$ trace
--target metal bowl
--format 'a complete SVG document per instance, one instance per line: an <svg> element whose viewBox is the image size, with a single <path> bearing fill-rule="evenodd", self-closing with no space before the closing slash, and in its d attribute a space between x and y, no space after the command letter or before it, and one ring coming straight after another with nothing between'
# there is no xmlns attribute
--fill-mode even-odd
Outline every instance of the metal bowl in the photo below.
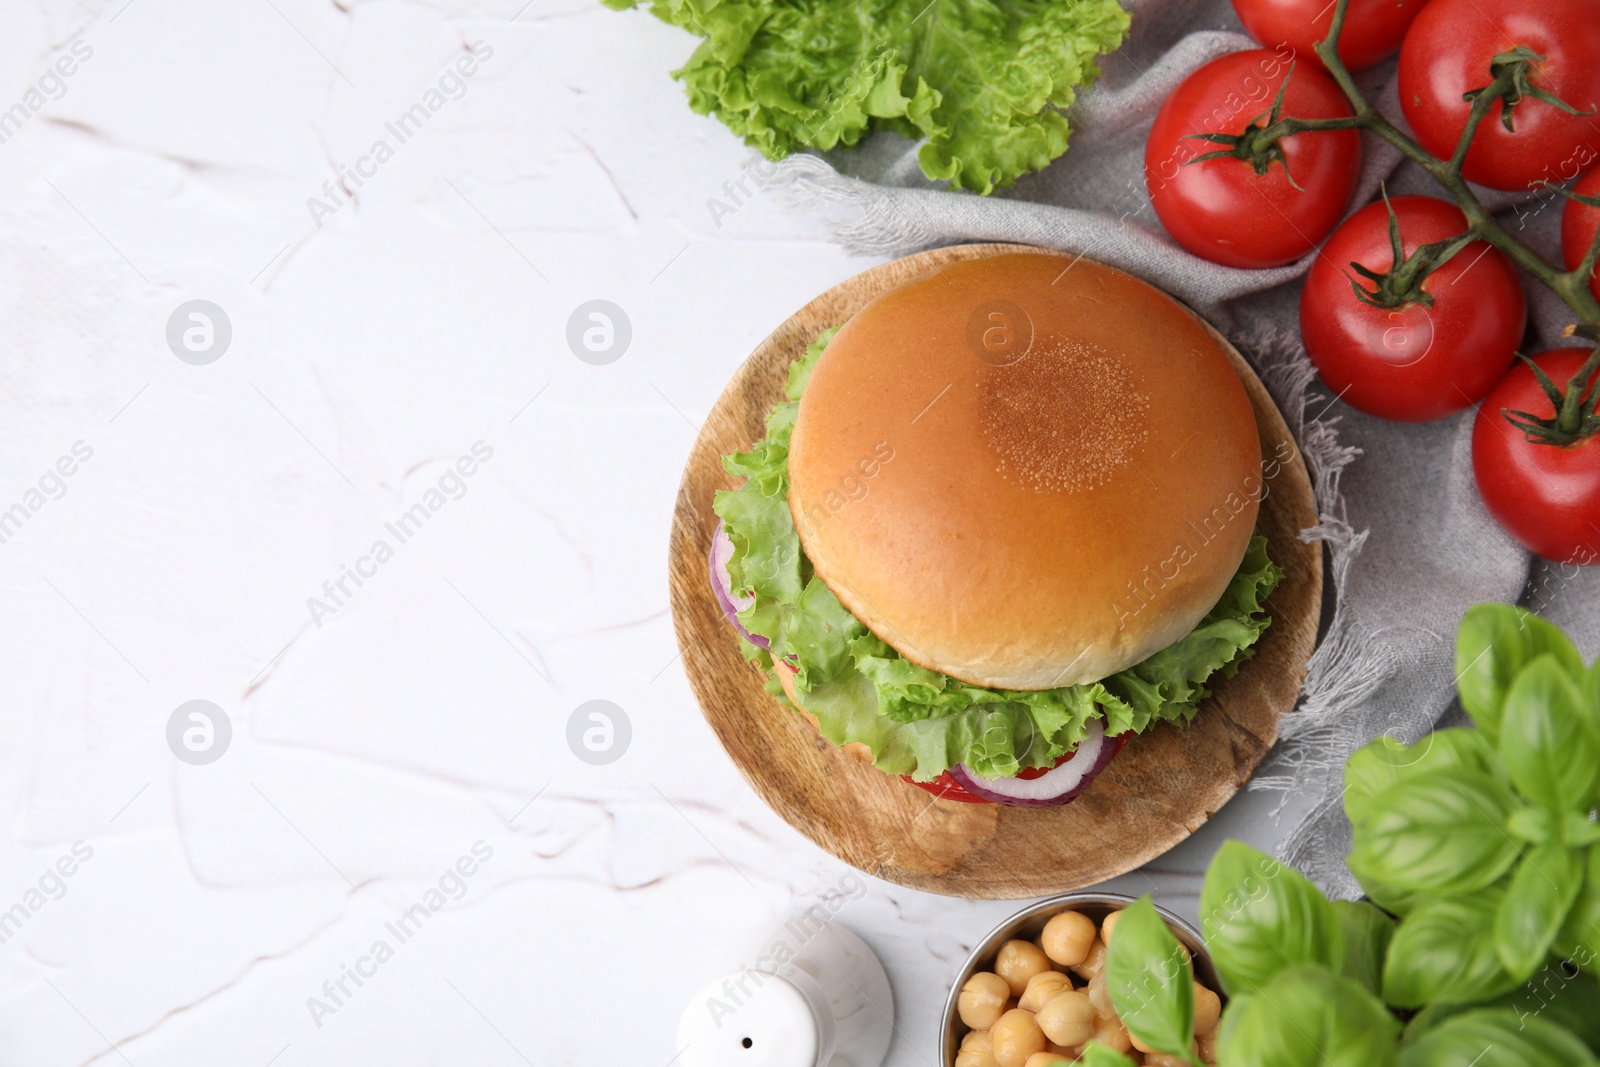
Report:
<svg viewBox="0 0 1600 1067"><path fill-rule="evenodd" d="M942 1067L952 1067L961 1040L968 1028L961 1022L958 1012L958 999L961 988L972 975L991 966L1001 946L1012 939L1031 940L1037 938L1050 918L1063 911L1079 911L1099 925L1107 914L1133 904L1137 898L1113 893L1077 892L1051 897L1037 902L1014 914L990 932L968 957L953 982L942 1017L937 1045L942 1051ZM1156 909L1192 956L1195 979L1220 993L1220 981L1199 932L1186 921L1158 905Z"/></svg>

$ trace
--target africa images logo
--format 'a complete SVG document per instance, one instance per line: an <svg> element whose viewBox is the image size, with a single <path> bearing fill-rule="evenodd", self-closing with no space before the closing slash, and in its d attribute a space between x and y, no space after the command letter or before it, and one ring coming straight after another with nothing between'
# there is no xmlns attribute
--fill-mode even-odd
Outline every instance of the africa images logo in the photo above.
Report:
<svg viewBox="0 0 1600 1067"><path fill-rule="evenodd" d="M458 501L468 494L470 480L494 455L494 448L481 439L473 443L468 454L461 455L422 495L420 500L391 520L384 523L385 537L377 538L353 564L341 564L339 576L323 581L321 595L308 597L306 603L311 620L319 628L352 600L367 581L377 576L381 567L395 557L398 548L414 538L431 519L452 501Z"/></svg>
<svg viewBox="0 0 1600 1067"><path fill-rule="evenodd" d="M77 473L83 463L87 463L94 455L94 449L81 439L71 445L69 453L62 455L40 475L35 485L26 489L18 500L7 507L0 501L0 545L5 544L20 531L24 524L48 504L65 496L69 488L67 480Z"/></svg>
<svg viewBox="0 0 1600 1067"><path fill-rule="evenodd" d="M380 967L394 958L398 948L408 943L420 932L433 916L469 895L470 881L494 855L493 847L481 839L472 844L469 854L462 855L437 878L435 885L425 890L420 899L382 925L386 935L376 938L367 952L356 959L353 966L342 962L338 975L324 980L319 995L308 996L305 1004L317 1029L321 1029L328 1017L337 1013L370 980L378 975Z"/></svg>
<svg viewBox="0 0 1600 1067"><path fill-rule="evenodd" d="M480 71L480 63L487 63L494 55L494 49L483 40L474 43L422 93L419 99L394 119L384 124L384 129L389 136L376 138L367 152L350 165L338 165L339 181L330 179L322 184L323 197L313 196L307 199L306 206L313 222L320 228L325 218L332 217L355 198L355 191L377 176L380 167L393 159L398 149L421 132L424 126L452 100L459 101L467 94L470 80Z"/></svg>

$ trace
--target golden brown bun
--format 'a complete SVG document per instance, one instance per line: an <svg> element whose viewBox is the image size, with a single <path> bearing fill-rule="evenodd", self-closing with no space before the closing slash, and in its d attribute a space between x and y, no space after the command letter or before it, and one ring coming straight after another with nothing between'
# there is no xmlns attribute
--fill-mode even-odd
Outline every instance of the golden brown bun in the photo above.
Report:
<svg viewBox="0 0 1600 1067"><path fill-rule="evenodd" d="M804 548L818 575L856 617L910 661L976 685L1037 690L1102 679L1187 635L1216 602L1242 559L1255 525L1262 484L1257 429L1248 397L1222 346L1192 313L1143 281L1088 260L1027 252L959 262L873 300L845 324L820 358L801 401L789 456L789 501Z"/></svg>

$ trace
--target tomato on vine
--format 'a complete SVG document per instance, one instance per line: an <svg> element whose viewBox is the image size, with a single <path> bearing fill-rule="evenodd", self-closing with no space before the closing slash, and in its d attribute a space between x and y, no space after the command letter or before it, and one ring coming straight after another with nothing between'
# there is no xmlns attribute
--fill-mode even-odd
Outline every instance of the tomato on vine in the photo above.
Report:
<svg viewBox="0 0 1600 1067"><path fill-rule="evenodd" d="M1430 421L1466 409L1483 397L1505 375L1526 327L1526 299L1511 261L1503 253L1467 235L1467 217L1451 203L1426 197L1402 196L1368 205L1345 222L1326 243L1307 276L1299 317L1304 345L1326 386L1358 410L1397 421Z"/></svg>
<svg viewBox="0 0 1600 1067"><path fill-rule="evenodd" d="M1595 242L1600 229L1600 203L1588 203L1568 199L1563 210L1561 237L1564 263L1568 270L1577 270ZM1574 194L1600 201L1600 166L1586 174L1571 190ZM1596 298L1600 300L1600 274L1591 273L1590 288Z"/></svg>
<svg viewBox="0 0 1600 1067"><path fill-rule="evenodd" d="M1211 61L1192 73L1165 102L1154 123L1145 148L1146 181L1155 211L1168 232L1189 252L1222 265L1252 269L1280 266L1306 255L1328 234L1346 208L1357 179L1361 156L1359 134L1353 129L1314 130L1281 137L1271 129L1284 116L1307 120L1344 120L1354 114L1337 85L1316 66L1296 65L1287 55L1260 49L1236 52Z"/></svg>
<svg viewBox="0 0 1600 1067"><path fill-rule="evenodd" d="M1296 58L1321 65L1313 46L1326 38L1331 28L1334 6L1326 0L1232 0L1235 11L1251 38L1270 48L1283 44L1292 49ZM1398 50L1409 27L1428 0L1352 0L1338 46L1338 55L1348 70L1357 71L1371 66Z"/></svg>
<svg viewBox="0 0 1600 1067"><path fill-rule="evenodd" d="M1474 471L1481 497L1501 526L1529 550L1555 562L1584 565L1600 562L1600 420L1594 413L1600 390L1595 387L1594 349L1571 348L1542 352L1513 368L1486 398L1475 419L1472 443Z"/></svg>
<svg viewBox="0 0 1600 1067"><path fill-rule="evenodd" d="M1462 173L1468 180L1499 189L1521 190L1540 180L1558 183L1571 179L1600 156L1600 8L1591 0L1434 0L1417 17L1402 44L1399 67L1399 96L1404 115L1422 148L1442 159L1451 160L1475 105L1487 107L1465 157Z"/></svg>

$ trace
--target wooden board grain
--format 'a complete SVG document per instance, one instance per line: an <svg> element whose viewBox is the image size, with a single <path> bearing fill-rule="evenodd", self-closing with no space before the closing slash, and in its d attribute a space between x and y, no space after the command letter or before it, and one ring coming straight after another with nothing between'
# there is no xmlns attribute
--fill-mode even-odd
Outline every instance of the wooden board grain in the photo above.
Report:
<svg viewBox="0 0 1600 1067"><path fill-rule="evenodd" d="M1264 387L1240 356L1229 349L1254 405L1264 456L1290 454L1267 484L1257 525L1286 576L1268 602L1273 621L1252 657L1233 679L1221 680L1188 727L1157 726L1125 748L1079 800L1059 808L1034 810L946 802L851 758L820 737L806 719L765 693L763 676L743 659L709 586L706 560L714 527L713 492L734 486L719 459L763 437L766 412L782 397L788 366L825 327L843 322L876 295L949 262L1027 248L993 244L959 246L928 251L873 268L818 296L778 328L739 369L700 430L680 485L668 555L675 631L687 673L704 715L737 768L766 803L819 846L861 870L906 886L964 898L1017 898L1046 895L1091 885L1131 870L1170 849L1204 823L1249 777L1276 739L1278 717L1293 708L1315 640L1322 592L1322 547L1300 541L1299 531L1317 522L1313 491L1292 436Z"/></svg>

